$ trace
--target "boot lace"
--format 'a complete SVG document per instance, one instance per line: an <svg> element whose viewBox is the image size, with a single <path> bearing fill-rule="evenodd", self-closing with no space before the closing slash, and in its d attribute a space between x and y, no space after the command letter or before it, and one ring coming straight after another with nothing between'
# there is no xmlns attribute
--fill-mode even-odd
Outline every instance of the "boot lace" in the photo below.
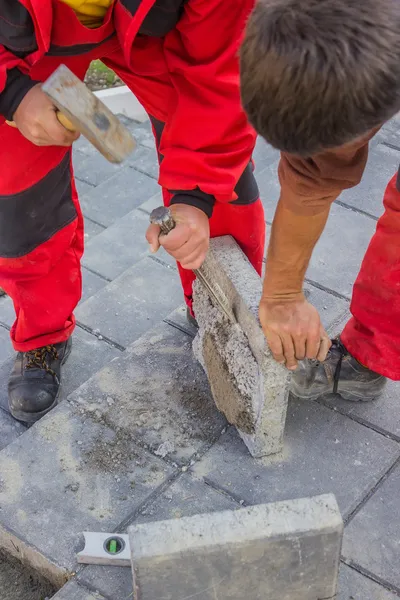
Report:
<svg viewBox="0 0 400 600"><path fill-rule="evenodd" d="M49 362L53 360L59 360L59 355L54 345L49 345L44 347L30 351L26 352L27 362L25 366L25 370L34 369L39 369L44 370L55 377L57 376L54 370L50 367Z"/></svg>

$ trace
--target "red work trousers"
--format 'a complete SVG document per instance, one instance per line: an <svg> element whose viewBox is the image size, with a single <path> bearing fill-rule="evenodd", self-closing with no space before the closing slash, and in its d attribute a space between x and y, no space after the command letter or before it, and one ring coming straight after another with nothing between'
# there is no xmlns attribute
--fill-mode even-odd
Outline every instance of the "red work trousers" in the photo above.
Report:
<svg viewBox="0 0 400 600"><path fill-rule="evenodd" d="M75 325L73 312L81 296L81 275L80 262L83 252L83 220L74 183L69 149L57 147L37 147L30 143L16 130L3 123L0 127L0 217L3 221L2 230L9 233L0 242L0 285L14 301L16 319L10 335L16 351L25 351L66 340L71 334ZM146 57L151 55L141 39L133 50L137 55L131 63L140 65L141 73L128 70L117 40L113 38L85 55L68 57L46 57L34 66L30 74L33 79L44 81L60 63L65 64L82 79L92 59L100 58L118 74L136 95L149 114L161 122L166 122L170 94L173 90L167 72L151 67L146 76ZM265 227L262 204L259 200L251 205L218 204L211 219L211 236L232 234L246 253L257 271L261 273L264 248ZM187 303L191 304L192 273L179 269ZM168 202L168 193L163 194Z"/></svg>
<svg viewBox="0 0 400 600"><path fill-rule="evenodd" d="M394 380L400 380L400 193L396 186L397 174L388 184L384 197L385 212L378 222L376 233L372 239L363 261L362 266L354 287L351 306L352 318L343 331L341 338L348 351L360 362L372 370Z"/></svg>

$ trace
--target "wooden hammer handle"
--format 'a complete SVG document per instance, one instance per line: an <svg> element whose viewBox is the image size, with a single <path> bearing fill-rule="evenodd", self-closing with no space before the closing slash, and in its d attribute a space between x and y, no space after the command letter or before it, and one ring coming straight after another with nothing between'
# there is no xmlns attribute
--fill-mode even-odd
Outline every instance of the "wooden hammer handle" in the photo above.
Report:
<svg viewBox="0 0 400 600"><path fill-rule="evenodd" d="M67 117L62 113L58 111L56 111L56 115L58 120L63 127L69 131L75 133L73 132L77 132L75 127ZM18 128L15 122L6 120L6 123L10 126L14 128Z"/></svg>

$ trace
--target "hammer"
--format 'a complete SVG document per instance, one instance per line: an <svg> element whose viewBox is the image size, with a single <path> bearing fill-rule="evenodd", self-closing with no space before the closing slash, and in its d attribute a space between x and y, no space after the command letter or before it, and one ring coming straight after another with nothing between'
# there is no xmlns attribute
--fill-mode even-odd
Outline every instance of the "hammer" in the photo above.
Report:
<svg viewBox="0 0 400 600"><path fill-rule="evenodd" d="M60 123L69 131L78 131L83 135L112 163L120 163L135 149L135 142L129 131L119 120L79 78L64 65L60 65L46 81L41 88L51 100L57 109L57 117ZM7 121L10 126L16 127L15 123Z"/></svg>

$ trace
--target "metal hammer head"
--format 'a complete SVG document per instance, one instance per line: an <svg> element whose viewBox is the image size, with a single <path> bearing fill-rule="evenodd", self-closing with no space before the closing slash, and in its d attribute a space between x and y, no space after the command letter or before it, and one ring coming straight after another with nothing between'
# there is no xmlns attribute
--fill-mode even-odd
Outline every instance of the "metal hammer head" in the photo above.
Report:
<svg viewBox="0 0 400 600"><path fill-rule="evenodd" d="M64 65L60 65L43 85L42 89L52 101L59 111L69 119L79 133L80 131L110 162L121 163L135 148L135 141L127 128L123 126L119 120L99 99L96 95L91 92L81 80Z"/></svg>

